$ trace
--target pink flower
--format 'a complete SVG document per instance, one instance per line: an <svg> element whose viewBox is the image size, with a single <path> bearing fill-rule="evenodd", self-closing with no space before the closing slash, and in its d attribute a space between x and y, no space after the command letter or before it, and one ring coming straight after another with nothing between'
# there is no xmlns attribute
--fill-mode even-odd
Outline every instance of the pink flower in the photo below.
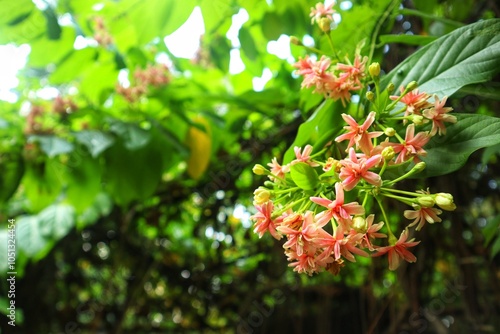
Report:
<svg viewBox="0 0 500 334"><path fill-rule="evenodd" d="M336 11L331 8L335 5L335 2L332 2L329 6L325 7L323 3L319 2L321 3L317 3L315 7L311 7L310 17L312 17L311 23L312 25L315 21L319 23L319 20L323 17L330 18L328 19L333 20L332 14Z"/></svg>
<svg viewBox="0 0 500 334"><path fill-rule="evenodd" d="M286 235L288 240L283 246L285 248L293 248L296 252L298 256L304 255L304 248L309 249L307 248L314 247L314 241L318 236L317 231L319 227L314 223L314 216L312 211L307 211L302 222L302 226L298 230L282 225L277 228L279 232Z"/></svg>
<svg viewBox="0 0 500 334"><path fill-rule="evenodd" d="M366 252L356 247L363 235L350 236L344 237L344 231L340 224L335 231L333 236L326 232L324 238L319 240L318 244L323 247L326 247L323 253L318 257L321 259L326 257L330 257L333 253L335 261L339 260L341 256L348 260L352 262L356 262L354 255L352 253L363 256L369 256Z"/></svg>
<svg viewBox="0 0 500 334"><path fill-rule="evenodd" d="M285 173L288 173L290 170L288 165L281 166L277 161L276 157L272 158L272 162L267 164L271 169L271 173L280 178L283 179L285 178ZM275 177L269 176L270 180L277 181Z"/></svg>
<svg viewBox="0 0 500 334"><path fill-rule="evenodd" d="M338 182L335 185L336 195L336 199L332 201L330 200L319 197L311 197L310 200L317 204L327 208L327 210L323 211L316 216L317 224L322 227L327 224L330 219L335 218L339 225L342 225L345 230L349 230L353 215L363 215L365 212L364 208L356 202L344 204L344 192L342 183Z"/></svg>
<svg viewBox="0 0 500 334"><path fill-rule="evenodd" d="M381 178L378 174L369 171L369 169L379 164L382 158L380 154L374 155L368 159L362 158L358 159L355 152L354 148L351 147L349 151L349 158L339 161L343 166L341 169L339 176L342 181L345 190L349 191L354 188L361 179L365 180L367 182L376 186L381 186L382 182Z"/></svg>
<svg viewBox="0 0 500 334"><path fill-rule="evenodd" d="M418 93L418 88L407 93L400 101L408 106L407 107L405 112L405 116L408 116L410 114L419 114L422 109L428 108L431 104L426 100L431 96L425 92L421 93ZM399 96L390 96L390 99L394 100L398 99ZM403 93L405 89L402 85L400 88L401 93Z"/></svg>
<svg viewBox="0 0 500 334"><path fill-rule="evenodd" d="M355 119L351 116L346 114L342 114L342 117L348 125L343 128L349 132L335 138L335 141L340 142L349 139L349 141L347 149L351 148L355 143L357 148L361 149L365 154L370 154L373 148L372 139L381 136L384 132L368 132L368 128L372 125L375 120L376 113L371 111L365 121L362 125L358 125Z"/></svg>
<svg viewBox="0 0 500 334"><path fill-rule="evenodd" d="M336 65L336 69L342 72L341 76L347 76L351 81L357 85L361 85L360 79L365 76L365 72L366 62L368 61L368 57L361 57L358 53L354 59L354 65L338 63Z"/></svg>
<svg viewBox="0 0 500 334"><path fill-rule="evenodd" d="M412 247L413 247L420 243L420 241L414 242L413 239L406 241L408 238L408 231L406 228L401 234L399 239L394 245L383 247L377 248L377 253L371 256L376 257L381 256L387 253L388 254L389 270L396 270L399 266L401 262L401 258L411 263L417 260L415 256L411 252L406 249Z"/></svg>
<svg viewBox="0 0 500 334"><path fill-rule="evenodd" d="M439 222L443 221L437 216L443 212L436 208L421 207L417 210L405 210L404 213L405 218L410 219L416 219L412 223L407 226L410 227L418 224L415 230L419 231L424 225L426 221L430 223Z"/></svg>
<svg viewBox="0 0 500 334"><path fill-rule="evenodd" d="M434 95L435 100L434 107L424 110L423 113L424 117L428 118L428 119L432 120L432 128L430 132L430 136L434 136L438 132L440 136L446 134L446 128L443 122L456 123L457 119L455 116L447 114L454 109L450 107L444 107L447 100L446 95L440 103L438 97L439 96Z"/></svg>
<svg viewBox="0 0 500 334"><path fill-rule="evenodd" d="M296 159L291 162L291 165L293 165L300 162L304 162L308 164L313 167L315 167L319 166L319 164L310 160L311 159L310 154L312 153L313 147L310 145L306 145L302 152L301 153L301 148L297 146L294 147L294 151L296 156Z"/></svg>
<svg viewBox="0 0 500 334"><path fill-rule="evenodd" d="M430 139L428 132L420 132L415 136L415 124L410 124L406 130L406 134L404 143L397 143L385 142L381 143L382 147L391 146L394 148L394 152L399 154L395 162L396 164L401 163L413 158L415 163L419 161L418 156L424 156L428 153L422 148L427 144Z"/></svg>
<svg viewBox="0 0 500 334"><path fill-rule="evenodd" d="M298 68L297 73L304 76L302 84L301 83L302 88L316 87L314 91L321 94L325 94L328 90L326 85L334 79L334 75L326 71L330 68L331 61L328 57L322 56L319 61L315 61L311 60L307 55L304 59L299 59L299 61L293 65Z"/></svg>
<svg viewBox="0 0 500 334"><path fill-rule="evenodd" d="M255 220L254 229L254 233L258 233L260 239L264 234L267 230L277 240L281 239L281 234L280 236L277 232L275 223L271 217L274 206L272 201L268 201L262 205L257 205L255 206L258 211L255 215L251 216L250 219Z"/></svg>
<svg viewBox="0 0 500 334"><path fill-rule="evenodd" d="M380 238L384 238L388 237L385 234L377 232L383 227L384 223L385 222L380 222L377 224L373 225L374 217L373 213L367 217L366 218L366 222L367 226L365 232L360 234L362 235L361 246L367 248L373 252L374 248L371 242L372 239ZM356 234L356 230L351 230L351 234Z"/></svg>

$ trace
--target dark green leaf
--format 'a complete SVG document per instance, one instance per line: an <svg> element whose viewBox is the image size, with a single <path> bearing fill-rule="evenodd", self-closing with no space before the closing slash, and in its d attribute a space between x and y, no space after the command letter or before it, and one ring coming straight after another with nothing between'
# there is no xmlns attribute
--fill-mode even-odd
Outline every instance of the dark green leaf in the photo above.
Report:
<svg viewBox="0 0 500 334"><path fill-rule="evenodd" d="M57 155L66 153L70 153L74 148L73 144L61 138L51 135L30 135L28 139L28 143L38 142L43 152L47 154L48 157L53 157Z"/></svg>
<svg viewBox="0 0 500 334"><path fill-rule="evenodd" d="M71 206L62 204L58 204L49 206L38 214L39 226L39 233L44 237L48 239L58 240L65 236L75 224L75 215L74 208Z"/></svg>
<svg viewBox="0 0 500 334"><path fill-rule="evenodd" d="M489 80L500 71L500 32L500 19L493 19L478 22L456 30L429 44L413 54L382 79L381 84L383 89L391 82L397 87L405 86L411 81L418 81L420 91L441 96L449 96L462 87L474 83L484 82Z"/></svg>
<svg viewBox="0 0 500 334"><path fill-rule="evenodd" d="M34 256L44 249L47 244L46 240L42 235L40 231L39 222L38 216L22 216L16 220L16 246L26 254L30 257Z"/></svg>
<svg viewBox="0 0 500 334"><path fill-rule="evenodd" d="M386 44L391 43L397 43L422 46L428 44L433 41L437 39L437 37L433 36L410 35L406 35L402 34L403 35L382 35L378 38L380 38L380 43Z"/></svg>
<svg viewBox="0 0 500 334"><path fill-rule="evenodd" d="M87 147L89 151L93 158L97 157L101 153L109 147L114 143L114 138L110 135L106 133L100 131L94 130L82 130L82 131L74 133L76 140Z"/></svg>
<svg viewBox="0 0 500 334"><path fill-rule="evenodd" d="M290 167L290 174L292 178L296 185L302 189L307 190L313 190L317 186L318 182L318 175L314 168L306 163L302 162L295 164Z"/></svg>
<svg viewBox="0 0 500 334"><path fill-rule="evenodd" d="M329 99L323 102L316 110L310 118L300 126L294 142L285 154L284 159L285 164L294 159L294 146L303 147L308 144L313 145L316 151L322 149L322 145L334 138L336 133L344 126L341 116L340 108L341 104L340 102L336 103L333 100Z"/></svg>
<svg viewBox="0 0 500 334"><path fill-rule="evenodd" d="M58 19L56 14L51 6L48 6L43 12L44 15L47 21L47 34L49 39L52 40L56 40L60 39L62 30L58 22Z"/></svg>
<svg viewBox="0 0 500 334"><path fill-rule="evenodd" d="M239 36L238 37L240 41L242 50L251 61L255 60L259 54L252 36L249 31L246 27L242 27L239 32Z"/></svg>
<svg viewBox="0 0 500 334"><path fill-rule="evenodd" d="M124 144L127 149L132 150L140 148L144 146L149 142L150 138L150 132L146 131L135 124L116 121L111 125L110 130L115 133L119 136L124 140Z"/></svg>
<svg viewBox="0 0 500 334"><path fill-rule="evenodd" d="M500 143L500 119L493 117L483 115L471 114L455 114L458 120L456 124L448 125L446 135L442 136L436 136L424 147L428 154L421 159L426 162L427 166L423 173L417 175L420 177L425 176L425 177L442 175L450 173L458 169L464 165L470 155L478 149L495 145Z"/></svg>

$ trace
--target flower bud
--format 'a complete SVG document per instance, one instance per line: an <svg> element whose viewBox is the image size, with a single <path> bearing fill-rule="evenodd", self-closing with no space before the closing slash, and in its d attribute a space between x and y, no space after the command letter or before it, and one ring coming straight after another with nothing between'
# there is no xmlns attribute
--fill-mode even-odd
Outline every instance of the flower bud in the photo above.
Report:
<svg viewBox="0 0 500 334"><path fill-rule="evenodd" d="M451 194L447 193L438 193L437 195L436 193L435 201L439 207L443 209L443 210L452 211L456 209L456 206L453 201L453 197Z"/></svg>
<svg viewBox="0 0 500 334"><path fill-rule="evenodd" d="M416 81L412 81L407 85L406 89L409 91L411 91L418 87L418 83Z"/></svg>
<svg viewBox="0 0 500 334"><path fill-rule="evenodd" d="M321 30L326 33L330 32L331 28L331 22L332 22L329 18L325 17L322 17L318 22L318 24Z"/></svg>
<svg viewBox="0 0 500 334"><path fill-rule="evenodd" d="M361 216L355 216L352 220L352 227L356 232L361 233L365 233L367 229L367 222L365 218Z"/></svg>
<svg viewBox="0 0 500 334"><path fill-rule="evenodd" d="M416 200L419 205L423 207L430 208L434 206L435 202L434 198L431 196L420 196L422 197L418 197Z"/></svg>
<svg viewBox="0 0 500 334"><path fill-rule="evenodd" d="M418 163L412 168L416 171L414 172L419 172L425 169L426 167L426 163L422 161Z"/></svg>
<svg viewBox="0 0 500 334"><path fill-rule="evenodd" d="M396 133L395 129L391 127L389 127L384 130L384 134L389 137L391 137L395 135Z"/></svg>
<svg viewBox="0 0 500 334"><path fill-rule="evenodd" d="M388 84L387 89L388 92L391 93L394 91L395 87L395 86L392 82Z"/></svg>
<svg viewBox="0 0 500 334"><path fill-rule="evenodd" d="M369 72L372 77L378 77L380 73L380 64L377 62L373 62L375 63L370 64L369 68Z"/></svg>
<svg viewBox="0 0 500 334"><path fill-rule="evenodd" d="M372 91L368 91L366 94L366 96L367 100L372 101L374 100L375 95Z"/></svg>
<svg viewBox="0 0 500 334"><path fill-rule="evenodd" d="M268 180L264 182L264 186L271 188L273 188L275 186L274 182Z"/></svg>
<svg viewBox="0 0 500 334"><path fill-rule="evenodd" d="M261 187L260 187L254 191L254 203L258 205L261 205L265 203L269 200L271 194L268 189Z"/></svg>
<svg viewBox="0 0 500 334"><path fill-rule="evenodd" d="M254 174L259 175L264 175L269 172L268 171L265 167L260 164L256 164L253 168L252 170Z"/></svg>
<svg viewBox="0 0 500 334"><path fill-rule="evenodd" d="M290 43L296 45L301 46L302 44L302 42L295 36L290 36Z"/></svg>
<svg viewBox="0 0 500 334"><path fill-rule="evenodd" d="M419 115L412 115L412 122L416 125L421 125L425 123L425 120L423 116Z"/></svg>
<svg viewBox="0 0 500 334"><path fill-rule="evenodd" d="M395 152L393 147L392 146L388 146L383 149L381 154L383 158L385 161L389 161L393 159L395 155Z"/></svg>

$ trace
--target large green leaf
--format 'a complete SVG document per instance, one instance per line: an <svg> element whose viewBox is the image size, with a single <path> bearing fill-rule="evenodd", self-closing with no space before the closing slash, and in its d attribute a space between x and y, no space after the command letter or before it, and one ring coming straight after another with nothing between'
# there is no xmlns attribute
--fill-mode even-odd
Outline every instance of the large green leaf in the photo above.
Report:
<svg viewBox="0 0 500 334"><path fill-rule="evenodd" d="M310 118L300 126L295 140L285 154L283 163L287 163L294 159L294 146L303 147L309 143L314 146L315 150L321 149L326 143L334 138L336 133L341 129L344 124L342 120L340 111L341 103L328 99L323 102L316 110Z"/></svg>
<svg viewBox="0 0 500 334"><path fill-rule="evenodd" d="M110 135L106 133L100 131L94 130L83 130L75 133L74 135L77 141L86 146L93 158L97 157L101 153L109 147L114 143L114 138Z"/></svg>
<svg viewBox="0 0 500 334"><path fill-rule="evenodd" d="M42 151L47 154L47 156L51 158L57 155L66 153L70 153L74 148L73 144L63 139L56 136L50 135L31 135L28 139L28 143L38 142Z"/></svg>
<svg viewBox="0 0 500 334"><path fill-rule="evenodd" d="M381 85L384 89L391 81L397 87L406 85L411 81L418 81L420 91L441 96L449 96L465 85L489 81L500 69L500 19L492 19L479 22L457 29L420 49L395 68L381 80Z"/></svg>
<svg viewBox="0 0 500 334"><path fill-rule="evenodd" d="M39 226L39 231L42 236L48 239L58 240L66 235L69 231L75 224L75 212L73 207L68 205L62 204L58 204L49 206L38 214Z"/></svg>
<svg viewBox="0 0 500 334"><path fill-rule="evenodd" d="M306 190L313 190L317 186L318 182L318 175L314 168L309 165L305 163L301 162L293 165L290 168L290 172L292 179L299 188Z"/></svg>
<svg viewBox="0 0 500 334"><path fill-rule="evenodd" d="M456 114L458 120L456 124L448 125L446 135L434 137L425 147L428 154L422 160L426 162L427 167L419 176L426 176L424 177L443 175L457 170L464 165L470 155L475 151L479 149L495 145L500 143L500 119L493 117L483 115L469 114Z"/></svg>
<svg viewBox="0 0 500 334"><path fill-rule="evenodd" d="M16 244L18 248L30 257L34 256L43 250L47 246L47 241L40 232L39 220L38 216L23 216L16 220Z"/></svg>

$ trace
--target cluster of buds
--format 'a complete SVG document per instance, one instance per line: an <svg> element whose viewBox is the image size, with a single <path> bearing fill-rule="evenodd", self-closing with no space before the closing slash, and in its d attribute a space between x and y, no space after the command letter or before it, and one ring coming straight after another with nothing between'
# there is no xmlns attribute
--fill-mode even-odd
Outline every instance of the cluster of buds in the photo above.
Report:
<svg viewBox="0 0 500 334"><path fill-rule="evenodd" d="M104 47L106 47L110 46L113 42L113 41L112 37L107 29L104 24L103 18L98 16L94 18L94 34L93 38L97 41L98 44Z"/></svg>
<svg viewBox="0 0 500 334"><path fill-rule="evenodd" d="M136 69L134 73L134 84L127 87L117 84L116 89L117 93L125 97L126 100L130 102L134 102L147 93L150 86L155 87L161 87L169 83L170 79L169 74L171 73L165 64L156 64L154 65L149 65L144 69Z"/></svg>
<svg viewBox="0 0 500 334"><path fill-rule="evenodd" d="M45 132L43 129L42 120L42 116L44 112L44 108L42 106L38 105L31 105L31 107L26 119L26 125L24 129L24 133L27 135L34 134L41 134Z"/></svg>
<svg viewBox="0 0 500 334"><path fill-rule="evenodd" d="M377 62L367 66L368 58L361 56L358 48L352 64L335 63L324 54L318 61L306 56L295 64L298 74L303 75L302 88L314 87L316 92L335 100L340 99L344 105L350 100L351 92L366 88L368 83L373 83L375 89L369 90L365 98L372 103L373 111L366 112L362 121L358 122L351 114L341 114L347 125L324 147L294 147L295 159L285 164L280 164L275 157L268 165L269 169L259 164L252 169L256 175L266 175L269 179L254 192L254 205L257 211L251 218L254 222L254 232L262 237L268 232L276 239L286 238L283 246L286 257L295 271L311 275L323 271L338 274L346 261L356 262L356 256L387 256L390 270L396 270L403 261L415 262L417 257L409 250L420 242L410 237L427 224L441 222L442 209L452 211L456 208L452 195L445 193L432 193L428 190L407 191L395 188L398 183L422 171L426 165L420 158L426 156L425 146L433 136L446 134L445 122L456 123L456 117L448 113L453 109L445 106L447 97L434 96L434 103L429 102L430 94L418 92L417 83L413 81L400 89L401 94L388 97L395 87L392 83L382 93L379 84L380 66ZM389 221L384 205L387 200L397 200L410 207L400 215L408 220ZM321 29L327 19L331 22L333 12L332 5L326 7L321 3L311 10L312 23L317 22ZM295 44L301 45L300 41L292 39ZM400 230L398 238L394 233ZM388 242L381 242L385 237Z"/></svg>

